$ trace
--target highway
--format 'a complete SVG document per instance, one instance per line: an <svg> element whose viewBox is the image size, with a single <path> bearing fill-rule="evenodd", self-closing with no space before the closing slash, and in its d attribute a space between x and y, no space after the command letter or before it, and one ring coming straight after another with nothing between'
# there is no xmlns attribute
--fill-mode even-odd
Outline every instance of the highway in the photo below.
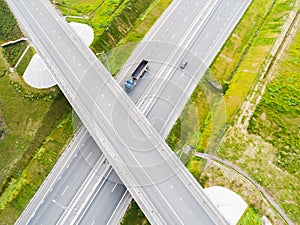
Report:
<svg viewBox="0 0 300 225"><path fill-rule="evenodd" d="M114 206L115 203L112 203L111 199L113 199L113 197L109 198L110 197L106 198L103 196L109 196L109 194L107 193L111 192L112 188L116 187L120 188L119 187L124 191L122 192L120 192L120 198L122 198L126 192L123 185L119 185L115 186L115 179L114 177L113 180L114 182L111 182L111 178L109 178L107 182L102 186L106 188L106 183L110 183L107 186L109 187L108 189L102 188L98 193L97 191L97 195L93 202L92 206L91 204L91 210L89 210L84 218L95 217L94 213L90 213L92 215L90 216L89 216L89 212L97 212L99 209L99 207L93 207L96 209L94 209L92 208L93 204L95 206L97 205L97 206L101 205L102 202L103 204L103 198L108 199L107 203L109 204L110 203ZM226 35L228 35L233 27L235 25L241 14L239 13L243 13L243 10L245 10L245 2L243 6L240 1L238 7L239 10L235 13L236 14L229 13L224 15L224 17L229 15L230 14L230 15L227 20L228 22L229 20L231 26L228 27L230 28L224 29L223 34L221 28L220 31L219 35L212 36L211 41L212 42L214 43L214 45L206 45L209 46L213 46L210 48L215 51L214 55L217 52L216 49L220 48L222 43L221 44L217 42L215 45L214 36L215 37L220 36L224 38L226 38ZM145 48L145 50L140 52L140 51L135 51L135 53L132 55L135 56L138 54L134 54L137 52L139 52L141 56L142 55L146 55L146 54L151 56L152 54L152 62L161 62L160 67L166 66L166 64L162 63L163 61L158 54L154 54L158 51L152 46L157 47L164 46L164 45L169 46L169 49L172 49L173 46L170 46L174 44L172 43L171 45L170 43L162 45L159 43L154 41L155 45L150 46L152 47L152 50L148 48ZM207 23L206 27L213 27L216 25L212 23L217 23L215 22L219 19L220 19L217 13L214 13L209 19L208 23ZM159 107L155 107L156 105L163 106L163 104L171 105L175 106L177 104L171 102L172 104L169 103L169 102L164 101L159 104L153 104L152 107L148 107L148 111L150 109L152 109L152 112L160 112L158 111ZM177 6L177 7L182 10L176 13L175 14L174 12L175 16L179 14L183 11L183 13L182 13L184 16L184 10L189 10L187 11L188 13L191 9L195 9L197 7L192 7L195 5L189 4L191 2L185 2L186 5L190 5L190 8L185 8L184 6L180 5ZM171 80L175 78L174 77L173 75L172 77L168 78L170 82L168 83L172 83L173 82L173 88L176 88L177 93L184 93L183 84L178 90L178 85L174 85L174 84L175 83ZM146 86L143 85L151 79L148 78L154 78L151 76L147 75L146 79L143 80L143 84L142 85L138 85L136 90L142 89ZM220 13L221 11L222 9L223 11L222 4L223 6L225 5L224 0L215 11ZM198 34L193 43L198 40L198 44L199 43L199 39L202 40L204 35L200 36L203 32L202 30L202 33ZM174 110L174 107L173 109L173 116L175 120L177 118L176 114L177 113L181 111L179 110ZM103 217L103 213L100 214L98 213L98 217L101 217L96 221L105 221ZM156 80L160 80L159 84L164 82L166 83L167 80L162 77ZM169 127L168 129L164 129L165 131L164 137L168 132L167 130L174 124L169 122ZM190 51L195 50L197 50L198 45L197 47L196 43L194 46L189 49ZM163 21L173 21L177 19L172 18L168 18L164 20ZM195 84L198 82L196 78L198 77L194 77L192 83ZM236 4L235 7L232 3L231 5L225 4L229 7L226 8L232 7L232 8L236 7L237 3L234 4ZM153 38L155 40L157 39L159 35L154 35ZM170 40L175 37L173 33L172 36L168 38ZM184 94L185 98L189 98L189 94ZM107 204L106 205L105 203L103 209L108 209ZM132 96L138 95L138 94L137 90L136 93L131 95ZM183 43L189 42L188 41L188 39L187 39L182 42ZM143 96L139 98L142 99L148 99ZM86 220L82 220L85 221L81 224L86 224ZM167 25L164 27L169 27L169 24L165 23ZM166 35L162 34L162 36L168 37L168 35ZM157 116L156 117L161 115L158 113L155 115ZM194 76L194 74L189 74L189 76ZM102 194L106 192L102 190L107 190L106 193L107 194ZM190 27L183 24L184 26L182 27ZM162 31L164 30L163 27L160 27ZM224 24L223 26L228 26L228 24ZM200 44L198 49L202 49L201 48ZM111 193L111 196L116 196L115 194L113 195ZM209 22L209 21L213 21L211 23L210 25ZM170 112L171 111L165 110L166 112ZM112 206L111 210L115 209L113 207ZM157 98L158 100L164 98ZM175 40L178 41L180 41L180 39ZM152 96L148 94L148 98L150 96ZM197 24L192 27L194 28ZM154 120L151 122L156 121L158 120ZM194 12L196 12L197 13L198 12L194 10ZM207 38L208 36L206 35L205 37ZM154 28L157 29L154 25ZM166 52L167 52L167 50L163 51ZM166 122L166 126L168 127L167 124ZM116 190L117 190L117 188L113 189ZM103 208L101 206L100 209L101 209ZM200 2L196 2L196 4L198 3ZM210 58L212 59L214 56ZM231 15L232 17L232 18L230 17ZM186 21L186 19L183 20ZM210 57L212 55L211 53ZM173 66L176 67L176 66L177 65ZM193 89L192 87L191 91ZM174 112L175 112L176 112L175 115ZM102 212L103 210L100 210ZM149 34L151 33L150 31ZM179 34L178 37L180 36ZM197 51L196 54L197 56ZM93 222L92 220L91 223ZM161 20L162 21L162 17Z"/></svg>
<svg viewBox="0 0 300 225"><path fill-rule="evenodd" d="M63 20L59 18L50 3L46 1L27 1L17 1L17 5L13 0L8 2L26 33L30 38L35 47L51 69L62 90L96 142L103 152L127 188L144 212L151 223L158 224L170 223L191 224L201 221L205 224L226 223L203 193L202 188L184 167L160 136L136 107L103 66L88 49L84 48L81 43L71 31ZM189 213L181 213L183 208ZM50 29L46 29L51 23Z"/></svg>

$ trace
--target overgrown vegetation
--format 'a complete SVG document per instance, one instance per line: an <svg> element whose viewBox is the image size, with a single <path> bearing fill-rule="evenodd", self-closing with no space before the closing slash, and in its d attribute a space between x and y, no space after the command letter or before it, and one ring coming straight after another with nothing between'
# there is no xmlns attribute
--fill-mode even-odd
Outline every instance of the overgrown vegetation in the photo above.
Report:
<svg viewBox="0 0 300 225"><path fill-rule="evenodd" d="M276 0L270 8L269 12L264 19L261 25L256 30L257 34L253 39L246 55L233 76L230 82L230 85L225 95L226 107L228 121L230 121L241 105L245 99L246 96L249 92L258 78L265 66L265 62L267 61L270 56L269 53L280 33L281 29L294 5L295 0Z"/></svg>
<svg viewBox="0 0 300 225"><path fill-rule="evenodd" d="M0 215L1 219L0 224L6 225L7 224L13 224L17 219L44 180L47 175L51 170L63 151L66 144L71 138L73 133L72 124L72 114L68 110L57 122L56 126L49 135L43 139L43 143L37 148L33 158L27 165L18 178L11 180L9 186L0 198Z"/></svg>
<svg viewBox="0 0 300 225"><path fill-rule="evenodd" d="M300 98L299 100L300 80L299 75L300 71L300 67L299 63L300 59L299 51L300 39L300 28L293 42L285 57L280 64L280 69L272 81L267 87L266 91L260 103L257 107L250 121L248 128L248 132L259 136L265 141L271 144L274 150L270 159L274 168L279 171L277 177L278 182L274 182L272 189L279 203L296 223L300 224L299 217L300 212L299 208L300 200L297 190L299 190L300 179L299 166L300 159L299 155L300 137L299 131L300 117ZM282 190L284 185L284 191L278 193L277 190ZM264 170L259 172L263 174ZM265 182L262 178L261 182Z"/></svg>
<svg viewBox="0 0 300 225"><path fill-rule="evenodd" d="M299 116L300 109L299 104L299 76L300 68L299 63L300 57L299 53L300 35L299 23L298 28L297 35L292 38L293 42L275 67L277 69L272 71L273 80L268 84L266 90L249 123L248 132L241 133L237 127L231 130L225 138L223 146L218 154L223 158L229 160L243 168L253 178L262 185L292 220L295 224L299 224L299 208L300 200L298 192L300 188L299 169L299 145L300 141L299 128L300 117ZM261 209L257 206L256 209Z"/></svg>
<svg viewBox="0 0 300 225"><path fill-rule="evenodd" d="M300 167L300 136L299 132L300 116L300 68L299 64L300 60L299 48L300 44L300 31L295 38L295 41L288 52L286 57L281 64L281 68L278 74L268 86L266 91L252 118L251 118L248 130L251 133L259 135L278 149L276 165L287 172L300 178L299 165Z"/></svg>
<svg viewBox="0 0 300 225"><path fill-rule="evenodd" d="M0 34L0 44L4 43L4 42L17 39L23 36L23 35L19 27L18 28L17 22L9 8L5 0L0 0L0 6L1 4L0 11L0 21L1 25Z"/></svg>
<svg viewBox="0 0 300 225"><path fill-rule="evenodd" d="M12 218L16 219L23 209L34 192L32 189L28 190L26 185L39 185L32 181L31 184L23 183L24 179L20 178L37 153L38 149L42 146L47 136L51 133L53 129L57 129L59 122L66 112L71 109L68 103L56 88L49 89L40 91L33 88L28 87L16 73L9 74L5 73L7 75L0 77L0 99L1 119L5 124L5 136L0 141L1 156L0 165L0 180L1 224L12 224ZM24 194L27 201L21 206L16 207L12 212L7 207L7 203L12 204L16 204L15 199L20 194ZM0 50L0 75L8 70L8 64L4 58ZM44 160L49 160L47 172L49 172L55 161L45 155ZM37 173L42 181L48 173ZM58 143L62 144L63 140L65 145L67 138L63 137ZM56 151L62 151L62 145L57 149L53 150L53 154ZM54 140L60 140L59 137L64 135L62 134ZM32 174L38 171L33 170ZM36 191L38 186L34 186Z"/></svg>
<svg viewBox="0 0 300 225"><path fill-rule="evenodd" d="M150 224L147 220L143 213L137 204L134 200L132 200L122 221L120 224L123 225L150 225Z"/></svg>
<svg viewBox="0 0 300 225"><path fill-rule="evenodd" d="M262 224L262 220L261 219L258 215L255 208L249 207L248 207L243 215L237 224L240 225L258 225Z"/></svg>
<svg viewBox="0 0 300 225"><path fill-rule="evenodd" d="M96 35L91 47L94 52L106 52L115 47L119 42L119 41L125 37L135 24L138 19L148 8L153 1L154 0L128 0L125 8L120 12L118 16L115 17L111 23L101 35Z"/></svg>
<svg viewBox="0 0 300 225"><path fill-rule="evenodd" d="M17 23L17 22L9 8L5 0L0 0L0 19L1 26L0 33L0 44L5 43L5 42L15 40L23 36L23 35ZM22 41L12 45L8 45L4 47L3 48L3 52L8 62L11 66L11 67L15 66L16 63L28 44L26 41Z"/></svg>
<svg viewBox="0 0 300 225"><path fill-rule="evenodd" d="M212 101L207 99L206 90L202 90L209 85L201 86L194 91L191 100L194 103L187 105L182 114L183 116L190 106L198 113L200 128L192 135L190 135L193 139L183 142L188 143L200 151L207 149L214 141L216 144L224 132L227 124L231 123L232 119L259 76L269 56L268 54L279 34L282 26L287 18L289 13L293 7L295 0L286 1L280 0L254 0L235 29L210 67L211 79L223 84L225 107L221 107L226 118L226 124L221 125L217 130L212 128L214 123L217 124L215 120L219 120L221 115L216 117L211 114L211 104L216 104L216 99ZM180 140L181 131L175 130L181 127L177 124L172 130L169 136L168 143L174 146L174 141L179 140L178 147L182 147ZM209 147L209 151L213 151L213 147ZM215 140L211 139L215 135ZM194 142L197 138L197 143Z"/></svg>
<svg viewBox="0 0 300 225"><path fill-rule="evenodd" d="M151 4L160 0L155 0L107 0L92 0L83 2L76 0L58 0L56 3L57 7L62 11L64 15L79 16L83 18L68 17L68 21L71 21L85 23L89 25L93 28L95 34L95 38L90 48L96 53L103 53L108 51L117 46L120 40L126 36L136 24L136 23L147 10Z"/></svg>
<svg viewBox="0 0 300 225"><path fill-rule="evenodd" d="M131 54L136 46L142 39L147 32L152 26L158 18L168 6L172 0L154 0L152 4L148 8L138 19L135 24L126 36L122 39L119 42L115 48L110 47L112 50L98 56L99 60L107 67L112 75L115 76L119 71Z"/></svg>
<svg viewBox="0 0 300 225"><path fill-rule="evenodd" d="M111 23L114 18L119 15L122 10L127 6L128 0L90 0L86 1L74 0L55 0L57 8L61 11L63 15L68 16L77 16L77 18L72 17L68 17L66 20L76 22L85 23L89 25L94 29L95 35L101 35L105 30Z"/></svg>
<svg viewBox="0 0 300 225"><path fill-rule="evenodd" d="M26 41L22 41L14 44L8 45L4 47L3 46L3 51L4 55L11 67L14 67L24 51L28 45L28 42Z"/></svg>
<svg viewBox="0 0 300 225"><path fill-rule="evenodd" d="M30 46L27 51L26 53L20 62L16 69L17 69L18 74L21 76L23 76L24 73L32 58L35 53L36 53L33 47L31 46Z"/></svg>
<svg viewBox="0 0 300 225"><path fill-rule="evenodd" d="M282 27L294 5L295 1L271 0L258 1L254 0L240 22L223 47L211 66L211 70L216 80L223 85L226 108L223 112L226 116L226 125L233 123L233 118L247 95L261 74L267 60L270 60L269 52L278 36ZM268 98L269 106L265 107L265 102L261 103L251 123L251 128L256 135L263 132L263 136L271 143L281 143L281 150L277 154L276 163L282 167L299 176L299 172L294 168L299 168L299 125L298 117L292 116L298 113L299 93L291 94L290 90L299 89L297 85L299 70L295 70L295 64L300 61L295 55L299 56L299 48L294 50L295 54L288 57L293 67L292 75L283 74L282 79L268 89ZM288 214L295 221L300 212L295 208L300 203L295 190L299 189L299 181L296 177L288 176L270 163L272 153L263 150L263 146L258 148L259 141L246 138L243 134L238 135L238 129L230 139L224 143L219 154L222 158L229 159L239 165L272 194ZM168 138L168 142L174 147L179 148L188 143L200 151L207 150L211 151L216 148L209 148L212 135L216 137L216 144L220 140L212 128L215 117L211 115L212 111L210 107L201 108L201 103L208 100L202 88L197 88L193 94L200 103L196 103L192 97L193 104L189 104L181 114L185 114L189 107L198 108L203 115L199 128L189 140L181 142L182 128L182 116L173 128ZM289 114L289 119L282 118L275 106L276 96L286 104L278 103L285 107L293 107L293 113ZM192 158L187 167L192 170L197 179L206 161ZM272 123L265 119L271 105L276 108L268 114L275 115ZM207 181L208 177L201 175L200 180L204 185ZM220 182L212 185L226 185L224 176ZM226 128L222 125L218 133L222 136ZM261 205L257 204L255 208L261 211ZM265 130L260 130L259 127L265 127ZM292 123L291 131L288 129ZM249 153L252 148L256 150ZM286 137L286 141L281 140ZM214 175L218 176L215 171Z"/></svg>

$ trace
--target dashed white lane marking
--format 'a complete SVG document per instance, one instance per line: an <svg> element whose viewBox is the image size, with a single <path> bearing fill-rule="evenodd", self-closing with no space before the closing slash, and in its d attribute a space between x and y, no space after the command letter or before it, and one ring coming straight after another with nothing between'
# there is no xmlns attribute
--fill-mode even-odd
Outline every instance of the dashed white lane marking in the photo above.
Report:
<svg viewBox="0 0 300 225"><path fill-rule="evenodd" d="M89 152L88 157L87 155L86 160L88 160L92 153L93 152Z"/></svg>
<svg viewBox="0 0 300 225"><path fill-rule="evenodd" d="M61 194L61 196L63 196L65 192L66 192L69 187L69 186L68 184Z"/></svg>
<svg viewBox="0 0 300 225"><path fill-rule="evenodd" d="M113 192L118 184L117 182L112 189L111 192Z"/></svg>

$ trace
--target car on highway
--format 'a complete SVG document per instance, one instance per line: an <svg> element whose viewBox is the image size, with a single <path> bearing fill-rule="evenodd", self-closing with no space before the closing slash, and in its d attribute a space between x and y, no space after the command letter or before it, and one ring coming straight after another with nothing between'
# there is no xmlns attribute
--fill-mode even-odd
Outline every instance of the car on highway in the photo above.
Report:
<svg viewBox="0 0 300 225"><path fill-rule="evenodd" d="M179 67L182 69L183 69L187 66L188 62L186 60L182 60L182 62L181 62Z"/></svg>

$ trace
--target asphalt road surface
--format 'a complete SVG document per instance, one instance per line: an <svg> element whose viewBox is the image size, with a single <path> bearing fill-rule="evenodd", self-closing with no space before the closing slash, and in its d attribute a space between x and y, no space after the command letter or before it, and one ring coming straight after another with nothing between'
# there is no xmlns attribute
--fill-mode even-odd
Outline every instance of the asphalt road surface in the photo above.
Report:
<svg viewBox="0 0 300 225"><path fill-rule="evenodd" d="M153 29L160 29L160 34L157 34L153 36L152 37L153 40L158 40L156 39L161 38L163 41L163 37L169 38L169 43L164 43L162 44L158 42L153 42L154 44L150 45L151 47L149 50L149 46L143 50L145 51L135 51L134 55L132 56L141 55L146 55L151 57L151 62L155 62L155 63L159 62L161 68L167 64L162 62L164 61L159 57L162 55L156 54L158 51L157 49L163 49L158 46L166 48L163 52L171 54L169 53L173 50L170 50L175 46L179 44L170 42L175 41L183 43L183 44L189 41L188 39L184 38L183 41L179 39L173 39L176 37L180 37L180 35L184 36L185 35L179 32L177 33L180 34L175 36L174 32L171 36L168 32L168 28L170 24L167 23L167 21L176 21L177 19L177 26L178 24L184 27L189 27L185 22L191 23L192 25L192 20L187 20L187 17L183 15L189 14L190 19L192 14L186 12L190 12L192 11L190 10L198 8L195 6L199 6L199 1L198 1L194 4L190 4L190 2L185 2L185 5L177 5L177 7L181 10L178 12L174 12L175 16L171 17L171 16L165 19L164 22L165 27L161 25L157 28L159 23L157 23L152 30L152 34L153 32L154 34ZM110 209L110 213L108 213L108 215L115 210L116 203L114 203L119 201L113 201L111 200L118 199L126 199L123 195L129 192L126 192L124 186L118 183L115 178L110 178L109 176L108 180L97 193L97 194L92 203L92 204L88 206L91 208L82 219L82 224L90 223L84 218L90 218L90 222L91 224L95 222L93 218L94 217L98 217L96 221L99 221L97 223L98 225L100 220L103 224L107 223L104 221L108 221L109 217L105 217L106 213L102 213L104 212L109 212L108 208ZM231 31L230 30L237 20L241 14L239 13L243 12L245 5L242 5L238 2L236 2L235 5L226 3L227 8L233 7L239 9L234 13L230 12L230 16L229 14L225 14L224 17L228 16L226 20L230 22L228 27L226 27L229 24L225 23L221 26L220 31L216 36L218 36L217 40L218 40L220 36L224 38L226 38L226 31L227 29L227 33ZM214 15L211 15L208 19L208 23L207 21L206 27L214 27L218 20L224 21L222 16L221 20L217 13L214 13ZM201 35L198 34L196 38L191 42L195 44L195 41L199 43L199 39L202 40L204 35L199 34ZM195 51L197 52L193 52L192 58L193 57L198 54L197 49L198 48L192 47L189 49L185 49L185 51L197 50ZM213 35L207 35L207 33L206 32L205 38L209 38L208 37L212 38L211 42L215 43L216 42ZM223 9L225 4L223 0L223 2L218 7L216 11L224 10ZM216 47L220 46L220 43L210 45L210 49L216 50L213 48ZM166 104L170 106L172 106L172 104L168 103L164 98L163 102L160 102L160 105ZM141 85L139 84L136 89L139 90L143 90L141 89L145 87L145 85ZM156 104L153 104L152 107L148 107L148 109L152 109L152 113L153 112L155 112L155 108ZM122 189L123 190L117 194L119 195L117 195L112 191L117 190L119 189L118 188ZM158 82L160 83L167 82L167 80L163 78L165 77L160 77L161 81ZM99 207L104 201L103 198L108 200L107 204L102 204L104 207ZM193 26L190 26L190 30L195 28L198 24L194 23ZM178 86L173 84L176 90L175 91L173 91L178 93ZM147 76L147 81L149 82L153 76ZM151 124L157 125L157 121L160 121L157 119L155 120L151 120L155 122ZM176 119L176 116L174 117L174 112L181 112L178 109L173 112L173 117ZM139 93L138 90L135 94L129 94L133 97ZM180 21L176 16L181 15L182 20ZM174 76L169 78L169 81L173 81L172 80ZM171 127L173 123L169 123L169 127ZM193 13L198 13L198 11L194 10ZM145 96L140 95L140 99L141 99ZM65 192L69 192L67 190L68 185L65 187L67 188ZM145 39L149 39L149 34ZM164 126L168 127L166 122ZM62 177L60 182L64 181ZM158 101L159 100L163 99L163 98L158 98ZM77 172L76 173L72 173L73 177ZM101 213L97 213L97 210L100 211ZM225 25L226 29L222 29ZM185 31L186 33L186 29L180 29ZM155 116L158 118L157 116L161 116L159 114ZM214 7L218 6L215 3ZM169 11L172 11L170 6ZM205 55L205 56L208 55L207 51ZM178 65L173 65L174 68ZM205 24L202 23L203 28ZM219 7L223 5L223 8ZM198 81L196 79L194 83ZM145 82L143 81L143 84L147 83ZM94 146L92 147L96 148L98 147ZM86 147L82 147L83 150ZM70 195L70 198L72 198L72 195ZM190 55L191 53L192 52L188 52ZM201 50L201 44L200 46L199 44L200 48ZM185 57L187 54L187 53L186 54L185 52ZM181 88L180 90L184 91ZM156 112L159 112L157 109ZM162 17L160 21L162 21ZM196 20L194 17L194 21ZM172 26L173 22L171 22ZM165 131L167 130L169 129L165 129ZM106 188L106 186L108 187L110 188ZM54 190L56 190L55 188L54 186ZM55 204L55 202L51 203ZM95 206L94 208L93 210L93 206ZM187 93L186 96L188 97ZM154 100L156 99L151 98ZM164 110L167 111L168 113L168 110ZM151 34L151 32L148 33ZM146 44L149 45L149 43ZM142 91L139 92L142 93ZM149 93L148 96L150 96ZM171 4L174 5L176 4ZM190 7L185 7L188 6ZM138 52L139 54L136 53ZM111 193L113 194L108 194ZM120 197L115 197L118 196ZM113 207L108 207L111 206ZM156 48L155 47L156 44ZM153 113L152 114L153 117Z"/></svg>
<svg viewBox="0 0 300 225"><path fill-rule="evenodd" d="M30 34L31 40L52 70L61 88L92 135L98 146L102 147L104 153L120 177L152 223L191 224L201 221L205 224L222 223L223 218L217 215L217 211L208 201L197 181L187 171L149 123L139 112L124 92L116 83L105 69L97 60L91 52L84 48L82 44L63 22L58 19L57 15L48 2L38 1L24 1L16 1L8 1L27 34Z"/></svg>

